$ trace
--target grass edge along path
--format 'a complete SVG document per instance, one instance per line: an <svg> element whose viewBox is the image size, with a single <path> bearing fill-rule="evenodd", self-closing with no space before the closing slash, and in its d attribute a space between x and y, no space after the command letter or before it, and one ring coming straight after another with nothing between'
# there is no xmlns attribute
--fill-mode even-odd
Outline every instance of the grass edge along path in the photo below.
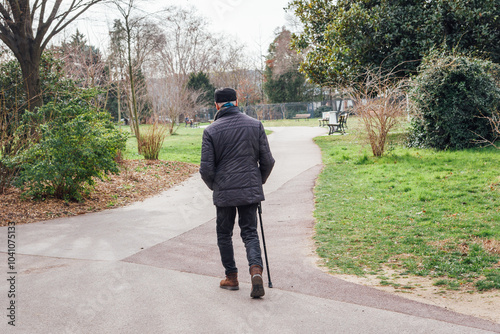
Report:
<svg viewBox="0 0 500 334"><path fill-rule="evenodd" d="M472 290L500 289L500 171L500 152L491 148L460 151L439 152L421 149L393 148L391 152L382 158L375 158L351 136L324 136L314 139L322 151L324 168L318 179L315 189L316 202L315 217L317 222L315 237L318 254L331 272L358 275L377 275L382 285L392 285L390 278L384 275L384 268L390 268L403 276L411 275L428 277L444 288L458 290L462 288ZM412 285L403 287L412 290Z"/></svg>

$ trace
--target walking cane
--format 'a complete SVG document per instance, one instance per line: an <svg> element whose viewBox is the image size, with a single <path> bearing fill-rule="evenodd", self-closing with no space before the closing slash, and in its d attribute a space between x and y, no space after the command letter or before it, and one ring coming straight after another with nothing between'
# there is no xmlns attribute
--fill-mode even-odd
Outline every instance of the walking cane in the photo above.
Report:
<svg viewBox="0 0 500 334"><path fill-rule="evenodd" d="M264 250L266 265L267 272L268 276L268 284L269 288L273 288L273 286L271 280L270 274L268 261L267 252L264 234L264 231L262 223L262 210L261 203L258 204L258 209L259 217L261 228L262 239Z"/></svg>

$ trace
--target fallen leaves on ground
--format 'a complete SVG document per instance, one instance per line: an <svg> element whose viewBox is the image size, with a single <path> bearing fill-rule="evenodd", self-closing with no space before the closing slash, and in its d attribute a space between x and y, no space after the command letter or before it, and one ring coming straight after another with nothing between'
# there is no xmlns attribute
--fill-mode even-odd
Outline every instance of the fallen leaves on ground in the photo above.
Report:
<svg viewBox="0 0 500 334"><path fill-rule="evenodd" d="M59 199L49 198L42 200L22 199L21 192L18 188L9 188L4 194L0 194L0 226L4 226L11 222L18 224L29 223L51 219L78 215L122 206L154 196L171 187L182 182L198 171L199 165L178 162L137 160L126 160L120 163L122 172L118 175L108 175L104 181L96 180L95 188L83 202L69 202Z"/></svg>

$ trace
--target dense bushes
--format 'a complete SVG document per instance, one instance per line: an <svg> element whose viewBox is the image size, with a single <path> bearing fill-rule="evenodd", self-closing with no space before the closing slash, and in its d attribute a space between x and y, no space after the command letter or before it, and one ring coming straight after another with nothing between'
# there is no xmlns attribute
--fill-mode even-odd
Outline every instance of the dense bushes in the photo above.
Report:
<svg viewBox="0 0 500 334"><path fill-rule="evenodd" d="M43 55L40 67L43 106L32 112L27 111L27 99L25 95L20 67L16 60L0 64L0 193L13 185L23 188L25 196L40 197L52 196L69 200L80 200L87 185L93 185L93 177L101 177L107 173L117 173L118 169L114 160L118 151L125 147L126 136L117 130L111 122L108 114L100 111L97 101L102 98L96 90L80 88L77 83L68 78L64 72L64 63L49 53Z"/></svg>
<svg viewBox="0 0 500 334"><path fill-rule="evenodd" d="M65 102L49 103L42 107L34 113L26 112L23 118L23 122L19 130L25 133L30 132L35 139L34 143L21 154L22 166L19 175L16 180L17 185L25 190L25 195L36 197L52 196L68 200L80 200L85 186L94 184L93 177L101 177L107 173L118 173L118 168L115 159L118 150L124 149L126 136L114 127L108 113L101 112L93 105L93 96L86 92Z"/></svg>
<svg viewBox="0 0 500 334"><path fill-rule="evenodd" d="M11 60L0 64L0 194L13 185L12 182L18 174L21 162L20 156L23 150L35 139L32 132L34 129L24 129L28 132L23 133L19 130L28 102L25 93L24 84L21 71L19 64L16 60ZM40 71L40 76L42 91L42 97L43 103L48 103L51 101L64 101L69 99L78 89L73 81L66 78L63 71L63 63L59 60L55 59L51 53L44 53L41 60Z"/></svg>
<svg viewBox="0 0 500 334"><path fill-rule="evenodd" d="M500 66L488 61L461 56L438 55L434 54L424 60L409 95L416 113L412 123L412 127L409 138L409 145L415 147L429 147L439 149L462 149L472 147L481 139L494 141L494 135L489 120L494 112L500 108Z"/></svg>
<svg viewBox="0 0 500 334"><path fill-rule="evenodd" d="M28 104L22 74L19 64L16 59L0 64L0 155L6 156L15 155L19 147L16 146L14 133L19 126L23 115ZM41 60L40 71L40 77L43 103L48 103L52 101L63 101L69 99L77 90L76 83L65 77L62 61L55 59L51 53L44 53Z"/></svg>

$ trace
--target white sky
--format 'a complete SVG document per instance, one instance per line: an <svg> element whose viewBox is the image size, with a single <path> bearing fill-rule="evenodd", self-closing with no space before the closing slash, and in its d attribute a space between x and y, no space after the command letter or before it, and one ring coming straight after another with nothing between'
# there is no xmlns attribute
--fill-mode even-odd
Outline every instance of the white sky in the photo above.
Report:
<svg viewBox="0 0 500 334"><path fill-rule="evenodd" d="M160 9L170 5L176 5L186 7L192 6L198 9L199 14L204 17L211 23L210 30L217 34L231 35L241 44L245 46L245 50L253 56L258 56L261 52L265 55L270 44L274 38L274 30L286 24L286 13L284 9L291 0L179 0L175 1L169 0L150 0L139 2L140 6L148 12L152 12L156 9ZM115 18L119 18L115 7L98 5L92 9L81 19L59 37L67 37L73 34L77 27L87 38L90 43L105 52L108 36L108 28Z"/></svg>

